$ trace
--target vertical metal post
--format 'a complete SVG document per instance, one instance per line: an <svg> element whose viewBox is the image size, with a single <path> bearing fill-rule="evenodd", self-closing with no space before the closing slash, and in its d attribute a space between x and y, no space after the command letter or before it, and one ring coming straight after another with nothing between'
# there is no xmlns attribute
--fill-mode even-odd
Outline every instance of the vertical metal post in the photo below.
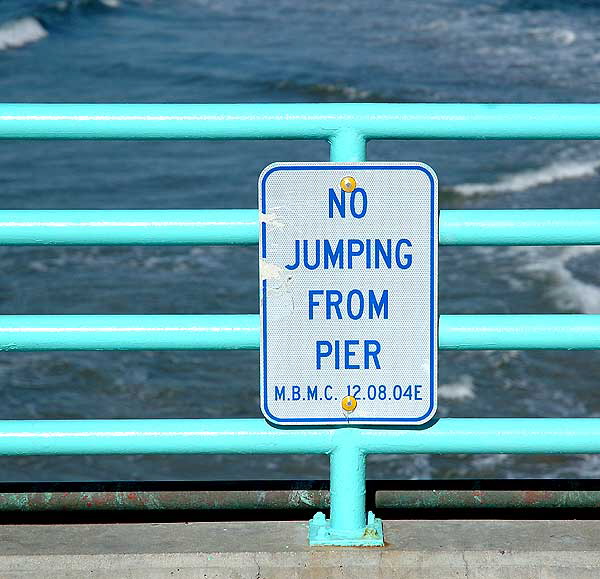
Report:
<svg viewBox="0 0 600 579"><path fill-rule="evenodd" d="M330 457L331 513L331 529L335 531L349 531L364 530L366 522L365 507L365 490L366 464L364 454L348 440L333 452ZM341 129L330 140L330 161L350 162L366 160L366 140L362 135L351 129Z"/></svg>
<svg viewBox="0 0 600 579"><path fill-rule="evenodd" d="M337 443L330 455L330 520L326 519L324 513L318 511L309 524L309 544L314 545L364 546L383 546L383 532L381 520L375 518L372 512L366 513L366 455L360 447L358 437L353 436L355 429L343 428L336 433ZM359 133L350 129L341 129L330 138L330 160L336 162L366 161L366 139Z"/></svg>
<svg viewBox="0 0 600 579"><path fill-rule="evenodd" d="M365 515L366 475L366 456L359 444L360 438L355 436L356 430L349 428L340 428L336 434L336 444L330 455L330 520L326 519L324 513L318 512L309 523L309 545L362 546L383 546L383 531L381 519L376 519L372 511Z"/></svg>
<svg viewBox="0 0 600 579"><path fill-rule="evenodd" d="M366 139L359 133L350 129L342 129L336 133L329 139L330 145L330 160L340 162L366 161Z"/></svg>
<svg viewBox="0 0 600 579"><path fill-rule="evenodd" d="M333 532L355 536L363 532L366 524L365 501L366 487L365 483L366 471L366 458L363 452L349 441L335 449L330 456L330 527Z"/></svg>

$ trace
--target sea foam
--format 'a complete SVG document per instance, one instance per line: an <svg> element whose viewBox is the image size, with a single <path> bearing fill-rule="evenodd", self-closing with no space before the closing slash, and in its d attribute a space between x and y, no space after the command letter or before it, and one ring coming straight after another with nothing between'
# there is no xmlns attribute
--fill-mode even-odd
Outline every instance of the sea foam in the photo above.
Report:
<svg viewBox="0 0 600 579"><path fill-rule="evenodd" d="M44 28L39 21L32 17L26 17L24 18L8 22L0 25L0 50L4 50L12 48L18 48L38 41L46 37L48 33Z"/></svg>
<svg viewBox="0 0 600 579"><path fill-rule="evenodd" d="M545 284L545 295L553 301L560 310L564 311L591 314L600 314L600 287L577 278L575 274L567 267L570 261L584 255L595 254L600 251L600 246L574 246L559 249L549 248L521 248L519 253L528 253L528 263L522 267L521 271L541 280Z"/></svg>
<svg viewBox="0 0 600 579"><path fill-rule="evenodd" d="M567 161L555 162L538 169L523 171L507 175L492 183L465 183L452 187L453 192L466 196L507 192L521 192L536 187L553 183L558 181L583 178L593 176L600 167L600 160L595 159L584 161Z"/></svg>
<svg viewBox="0 0 600 579"><path fill-rule="evenodd" d="M475 385L472 377L468 375L461 375L457 381L451 383L440 385L438 388L438 397L443 399L454 400L463 400L475 398Z"/></svg>

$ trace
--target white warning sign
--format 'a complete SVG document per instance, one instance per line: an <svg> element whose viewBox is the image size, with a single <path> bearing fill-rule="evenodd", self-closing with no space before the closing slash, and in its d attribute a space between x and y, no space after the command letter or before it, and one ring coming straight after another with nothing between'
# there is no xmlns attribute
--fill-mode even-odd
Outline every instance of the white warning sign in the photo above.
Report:
<svg viewBox="0 0 600 579"><path fill-rule="evenodd" d="M437 177L432 169L425 164L413 162L360 163L279 163L268 166L259 177L260 244L260 315L261 319L260 390L262 412L270 422L289 425L354 424L422 424L433 417L437 405L437 271L438 237Z"/></svg>

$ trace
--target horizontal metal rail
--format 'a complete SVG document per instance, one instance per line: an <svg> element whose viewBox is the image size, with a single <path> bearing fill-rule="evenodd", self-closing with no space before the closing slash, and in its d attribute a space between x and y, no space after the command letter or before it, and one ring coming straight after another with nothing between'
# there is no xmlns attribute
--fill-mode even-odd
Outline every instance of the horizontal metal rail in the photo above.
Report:
<svg viewBox="0 0 600 579"><path fill-rule="evenodd" d="M447 512L451 510L511 509L525 510L538 509L597 509L600 505L600 490L586 490L574 488L568 489L503 489L501 485L502 481L497 481L499 484L497 489L443 489L443 482L438 489L383 490L376 491L374 505L379 508L396 509L435 509L439 516L441 508ZM315 492L315 502L321 499L321 495ZM555 513L562 517L567 514ZM56 502L60 502L57 493ZM531 512L526 515L532 516ZM567 517L572 518L570 513Z"/></svg>
<svg viewBox="0 0 600 579"><path fill-rule="evenodd" d="M8 514L39 516L57 514L63 517L68 513L85 516L118 512L137 513L153 512L153 517L164 515L173 516L176 511L281 511L285 510L292 516L303 516L302 511L326 510L330 507L329 481L320 480L316 481L242 481L189 482L158 481L55 483L0 483L0 512L4 518ZM422 512L443 510L445 515L458 511L457 516L464 516L463 510L492 510L570 509L597 510L600 506L600 489L596 481L576 479L511 480L503 479L486 479L482 480L435 480L431 481L369 480L366 485L367 504L378 509L408 509L414 517L416 508Z"/></svg>
<svg viewBox="0 0 600 579"><path fill-rule="evenodd" d="M262 419L147 419L111 420L0 420L0 455L119 454L286 454L331 454L348 451L360 454L471 453L508 453L529 454L600 453L600 419L596 418L471 418L467 419L443 418L424 427L400 428L284 428L271 426Z"/></svg>
<svg viewBox="0 0 600 579"><path fill-rule="evenodd" d="M256 244L258 240L258 212L254 210L0 210L0 245L208 245L223 245Z"/></svg>
<svg viewBox="0 0 600 579"><path fill-rule="evenodd" d="M254 244L258 242L258 212L254 210L1 210L0 215L0 245L227 245ZM439 225L439 242L444 245L531 245L600 244L600 209L544 209L540 210L441 210Z"/></svg>
<svg viewBox="0 0 600 579"><path fill-rule="evenodd" d="M178 350L201 349L212 350L255 349L259 348L259 322L257 314L247 315L50 315L45 316L25 315L12 315L0 316L0 351L77 350Z"/></svg>
<svg viewBox="0 0 600 579"><path fill-rule="evenodd" d="M98 350L223 350L259 348L259 318L257 314L231 315L0 315L0 351ZM439 321L439 348L447 350L568 349L600 349L600 315L565 314L545 315L504 315L441 315Z"/></svg>
<svg viewBox="0 0 600 579"><path fill-rule="evenodd" d="M600 139L600 104L416 104L320 103L313 104L0 104L0 138L20 139L329 139L351 140L357 138L366 139Z"/></svg>
<svg viewBox="0 0 600 579"><path fill-rule="evenodd" d="M225 245L256 244L258 239L258 212L254 210L0 210L0 245L208 245Z"/></svg>
<svg viewBox="0 0 600 579"><path fill-rule="evenodd" d="M227 487L232 483L221 482L211 485L213 490L195 490L188 488L177 490L155 490L146 490L143 483L137 481L131 484L101 485L78 485L80 490L75 491L61 485L52 485L41 491L25 491L29 484L12 485L18 488L8 493L0 487L0 516L4 516L8 513L59 513L63 516L67 513L81 513L87 516L92 513L156 511L169 512L183 510L248 510L263 511L267 510L306 511L324 510L329 508L329 484L322 484L323 489L314 488L306 489L298 488L298 483L290 483L290 488L277 490L269 489L267 483L260 486L260 490L235 490ZM598 491L596 503L600 502L600 491ZM420 495L414 497L417 505ZM100 490L103 486L107 486L109 490ZM42 489L45 485L36 485ZM465 496L464 503L469 499ZM56 490L62 486L63 490Z"/></svg>
<svg viewBox="0 0 600 579"><path fill-rule="evenodd" d="M521 210L441 210L439 218L439 242L443 245L509 245L513 246L530 245L594 245L600 243L600 209L523 209Z"/></svg>

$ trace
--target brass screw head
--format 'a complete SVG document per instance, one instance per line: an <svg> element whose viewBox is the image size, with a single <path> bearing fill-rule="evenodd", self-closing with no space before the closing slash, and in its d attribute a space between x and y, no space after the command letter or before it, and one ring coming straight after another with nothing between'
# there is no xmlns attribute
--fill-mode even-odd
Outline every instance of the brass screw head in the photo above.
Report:
<svg viewBox="0 0 600 579"><path fill-rule="evenodd" d="M356 181L353 177L349 176L345 176L341 181L340 184L342 189L346 192L353 192L357 185Z"/></svg>
<svg viewBox="0 0 600 579"><path fill-rule="evenodd" d="M343 398L341 402L342 408L345 412L349 412L350 413L354 411L356 409L357 405L357 401L355 397L351 396L347 396Z"/></svg>

